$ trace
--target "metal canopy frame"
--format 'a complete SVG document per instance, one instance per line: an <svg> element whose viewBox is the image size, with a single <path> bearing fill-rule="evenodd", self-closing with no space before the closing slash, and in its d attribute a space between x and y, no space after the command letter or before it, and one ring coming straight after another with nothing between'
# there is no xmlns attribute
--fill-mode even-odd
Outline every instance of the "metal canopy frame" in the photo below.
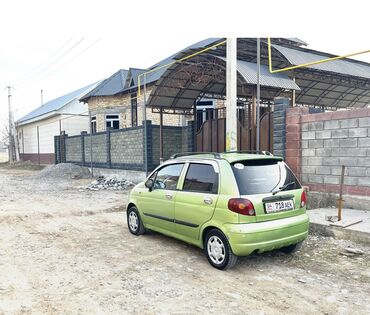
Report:
<svg viewBox="0 0 370 315"><path fill-rule="evenodd" d="M289 73L290 78L294 78L301 91L296 92L295 104L324 108L333 110L341 108L364 107L370 104L370 79L363 77L352 76L308 67L294 70ZM198 64L197 71L202 71L210 64L216 65L214 60L219 60L225 57L225 46L220 46L216 49L188 60L184 63L175 64L165 71L155 84L148 103L148 107L162 107L166 110L171 107L173 112L180 112L172 108L181 108L181 99L195 102L199 99L208 95L214 98L224 98L225 89L217 89L217 84L225 86L224 79L220 78L206 85L193 87L185 78L178 77L177 74L187 67ZM237 59L243 61L256 62L256 38L239 38ZM274 68L282 68L291 65L286 55L272 46L273 52L272 64ZM238 97L250 96L255 93L255 85L246 84L244 78L238 74ZM277 96L286 95L287 90L263 86L261 90L263 98L272 99ZM268 49L266 41L261 41L261 65L268 65ZM175 88L180 82L184 82L182 91L171 95L170 90ZM189 49L178 54L175 58L178 59L197 50ZM166 104L161 104L153 101L155 97L160 98L161 96L166 97ZM289 47L303 53L311 51L303 47ZM218 67L224 72L224 67L222 63L218 63ZM358 65L358 61L353 61L354 66ZM190 104L184 109L186 111ZM347 63L352 61L347 59Z"/></svg>

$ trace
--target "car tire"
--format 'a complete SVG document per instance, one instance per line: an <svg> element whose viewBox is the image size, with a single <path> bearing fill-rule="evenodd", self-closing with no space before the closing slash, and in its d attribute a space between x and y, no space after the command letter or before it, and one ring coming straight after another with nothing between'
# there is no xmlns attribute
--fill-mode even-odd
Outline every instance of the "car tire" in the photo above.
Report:
<svg viewBox="0 0 370 315"><path fill-rule="evenodd" d="M141 219L138 211L136 207L134 205L127 210L127 222L129 231L133 234L139 236L137 235L141 235L145 233L145 228Z"/></svg>
<svg viewBox="0 0 370 315"><path fill-rule="evenodd" d="M232 250L228 241L224 234L220 230L212 229L206 234L204 242L204 251L207 258L210 264L214 267L220 270L224 270L232 268L236 263L238 257L233 254Z"/></svg>
<svg viewBox="0 0 370 315"><path fill-rule="evenodd" d="M287 254L291 254L296 252L300 250L302 246L303 242L299 242L299 243L294 244L284 247L283 246L280 250L285 253Z"/></svg>

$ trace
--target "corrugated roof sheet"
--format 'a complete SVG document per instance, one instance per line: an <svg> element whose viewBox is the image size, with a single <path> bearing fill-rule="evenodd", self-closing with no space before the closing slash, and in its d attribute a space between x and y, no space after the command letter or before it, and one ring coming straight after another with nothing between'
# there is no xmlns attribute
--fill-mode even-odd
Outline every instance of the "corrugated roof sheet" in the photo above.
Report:
<svg viewBox="0 0 370 315"><path fill-rule="evenodd" d="M336 60L314 65L308 67L310 68L324 71L328 71L341 74L353 76L370 79L370 65L363 64L356 61L346 60ZM276 49L288 60L290 64L294 65L298 65L311 62L318 61L324 59L329 58L329 56L324 54L320 54L315 52L310 51L306 51L298 49L293 49L273 44L272 46Z"/></svg>
<svg viewBox="0 0 370 315"><path fill-rule="evenodd" d="M81 101L82 101L90 97L97 96L104 96L113 95L117 93L122 90L125 86L125 84L128 74L129 71L124 69L120 69L120 70L113 74L113 75L106 79L89 92L81 97Z"/></svg>
<svg viewBox="0 0 370 315"><path fill-rule="evenodd" d="M47 102L43 105L37 108L21 118L16 122L20 123L29 120L48 113L59 110L60 109L75 99L77 99L82 95L86 93L92 89L96 86L97 82L95 83L94 83L74 91Z"/></svg>
<svg viewBox="0 0 370 315"><path fill-rule="evenodd" d="M300 90L299 86L291 79L290 79L286 73L270 73L268 67L265 65L260 65L260 82L261 86L264 86L276 88L289 89ZM245 80L247 84L251 84L256 85L257 83L257 64L240 60L237 60L237 71L242 75ZM226 62L226 58L218 57L220 59Z"/></svg>

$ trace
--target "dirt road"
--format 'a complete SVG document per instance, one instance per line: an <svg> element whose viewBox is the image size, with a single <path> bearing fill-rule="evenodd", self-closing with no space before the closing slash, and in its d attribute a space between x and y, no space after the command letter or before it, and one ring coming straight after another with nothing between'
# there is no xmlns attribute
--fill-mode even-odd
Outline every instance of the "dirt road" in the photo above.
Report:
<svg viewBox="0 0 370 315"><path fill-rule="evenodd" d="M125 214L122 210L127 198L127 193L114 191L82 192L75 187L81 184L81 180L49 183L32 178L37 172L0 170L0 314L227 314L370 314L369 296L370 286L369 248L356 244L311 235L300 253L293 256L286 255L278 251L244 258L240 260L235 269L223 272L210 267L201 250L178 241L156 234L150 234L139 237L131 236L126 227ZM352 257L342 254L348 245L362 248L366 254Z"/></svg>

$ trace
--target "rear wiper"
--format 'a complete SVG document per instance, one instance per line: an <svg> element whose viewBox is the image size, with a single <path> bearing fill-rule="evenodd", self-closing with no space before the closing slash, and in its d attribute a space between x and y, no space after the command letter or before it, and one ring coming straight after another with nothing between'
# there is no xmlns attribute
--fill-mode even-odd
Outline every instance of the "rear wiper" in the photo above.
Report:
<svg viewBox="0 0 370 315"><path fill-rule="evenodd" d="M289 187L295 184L295 182L290 182L282 186L275 190L271 191L273 195L274 195L279 192L284 190Z"/></svg>

